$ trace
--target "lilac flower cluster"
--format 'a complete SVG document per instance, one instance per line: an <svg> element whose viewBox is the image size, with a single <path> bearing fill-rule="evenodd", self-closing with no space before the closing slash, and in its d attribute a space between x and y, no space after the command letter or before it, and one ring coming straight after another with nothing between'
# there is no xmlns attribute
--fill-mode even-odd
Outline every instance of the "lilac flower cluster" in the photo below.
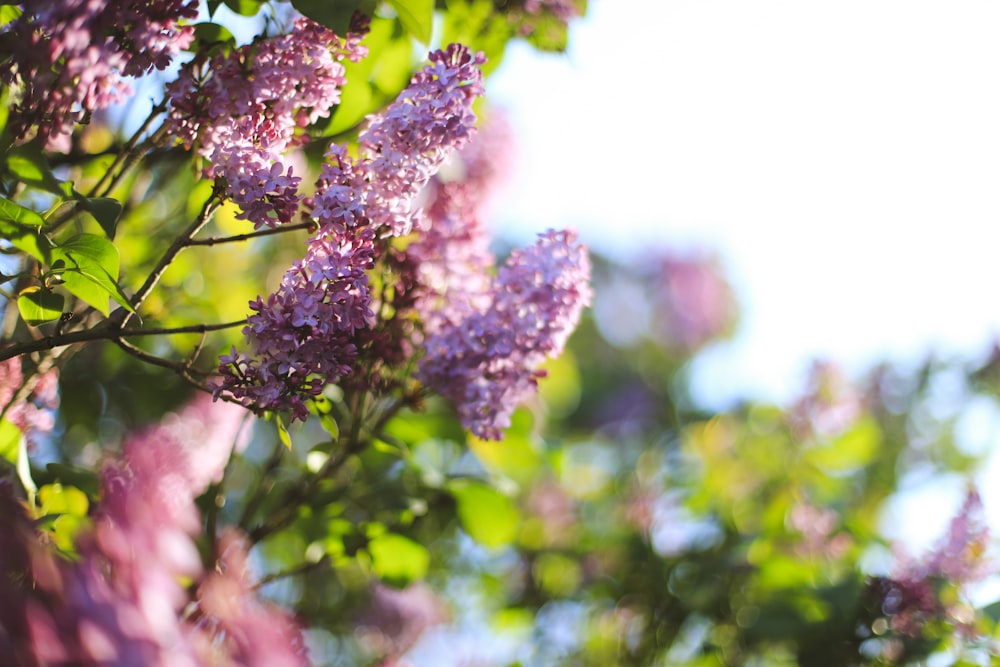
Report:
<svg viewBox="0 0 1000 667"><path fill-rule="evenodd" d="M28 444L33 445L37 437L51 431L54 425L54 412L59 404L58 381L58 370L54 368L31 379L32 387L30 393L23 399L15 400L18 392L25 383L20 357L14 357L0 362L0 414L22 432L28 440Z"/></svg>
<svg viewBox="0 0 1000 667"><path fill-rule="evenodd" d="M502 429L509 426L511 414L518 404L535 390L537 379L544 374L538 368L546 357L558 355L578 322L582 309L590 303L590 264L586 249L577 243L574 232L549 230L533 245L513 252L492 281L488 306L471 310L465 317L449 321L427 338L419 372L420 379L455 405L464 426L480 438L500 439Z"/></svg>
<svg viewBox="0 0 1000 667"><path fill-rule="evenodd" d="M358 23L358 31L343 39L307 18L299 18L290 33L213 57L207 64L193 62L167 88L171 109L166 125L170 134L209 160L205 174L226 180L226 194L242 209L238 217L252 221L256 228L289 222L299 209L299 178L282 160L286 152L302 139L301 130L329 114L332 107L340 102L340 88L346 83L343 59L360 60L368 51L359 43L366 26Z"/></svg>
<svg viewBox="0 0 1000 667"><path fill-rule="evenodd" d="M422 292L417 307L423 325L425 357L421 361L418 378L455 404L463 424L479 437L498 439L517 404L532 393L540 373L536 370L546 356L557 356L577 322L582 308L590 303L589 259L571 232L548 232L533 247L515 252L494 277L490 272L495 263L482 221L484 206L508 167L511 151L509 130L501 119L491 119L477 138L462 150L451 177L439 173L426 190L425 218L420 233L406 251L417 263Z"/></svg>
<svg viewBox="0 0 1000 667"><path fill-rule="evenodd" d="M332 146L318 184L312 211L320 229L309 243L306 255L286 272L278 289L265 300L259 297L251 305L253 312L244 331L253 351L250 357L233 352L222 359L223 384L216 386L216 394L225 391L252 409L290 409L297 420L307 417L306 399L350 373L358 352L356 334L374 325L373 301L366 273L377 260L376 245L381 237L408 234L418 213L413 204L423 187L452 150L466 142L474 131L473 100L482 93L480 69L484 57L456 44L430 55L430 65L414 76L408 88L383 113L371 117L360 139L360 157L352 159L343 146Z"/></svg>
<svg viewBox="0 0 1000 667"><path fill-rule="evenodd" d="M183 666L218 665L307 665L301 635L289 615L256 599L246 573L246 545L232 532L219 539L219 564L210 575L205 573L193 537L202 531L194 500L211 482L219 479L238 436L243 411L231 405L213 405L207 395L161 424L127 439L120 457L107 461L101 473L101 500L90 529L78 539L79 560L69 561L53 556L8 488L1 495L0 565L8 576L0 578L0 593L5 601L0 616L0 657L5 664L46 665L54 664ZM184 580L196 582L196 599L183 584Z"/></svg>
<svg viewBox="0 0 1000 667"><path fill-rule="evenodd" d="M816 360L812 363L807 380L807 390L789 409L789 422L797 437L804 440L809 438L828 439L841 435L855 424L864 413L866 408L866 397L863 391L850 383L844 374L843 369L833 362Z"/></svg>
<svg viewBox="0 0 1000 667"><path fill-rule="evenodd" d="M196 19L198 3L194 0L111 0L105 3L86 0L35 0L24 4L24 13L7 27L2 55L9 58L0 71L3 81L20 87L19 99L13 106L12 128L16 137L25 137L32 127L36 128L38 138L54 149L67 150L74 123L85 120L88 114L123 100L130 90L123 77L144 75L153 69L164 69L177 53L187 47L193 39L193 26L179 24L183 19Z"/></svg>
<svg viewBox="0 0 1000 667"><path fill-rule="evenodd" d="M665 256L660 262L656 288L652 300L652 329L666 347L685 353L693 353L710 341L723 335L732 328L735 317L735 302L730 285L721 277L714 260L702 257L679 257Z"/></svg>
<svg viewBox="0 0 1000 667"><path fill-rule="evenodd" d="M481 127L474 140L470 142L429 182L425 192L424 218L420 233L407 250L408 254L418 260L418 273L422 291L418 306L425 334L435 333L448 321L463 317L470 312L485 309L489 304L490 273L496 261L489 247L490 238L483 221L487 205L511 168L513 145L510 129L503 117L494 112Z"/></svg>
<svg viewBox="0 0 1000 667"><path fill-rule="evenodd" d="M904 636L919 637L927 624L933 620L940 620L954 625L965 634L975 631L967 622L972 615L961 611L962 602L954 595L943 596L938 593L946 585L960 589L969 583L978 581L989 575L994 568L988 563L985 556L990 537L983 504L977 490L970 488L961 509L951 522L947 532L935 549L920 560L905 565L893 577L880 577L873 580L870 586L877 598L883 614L888 617L893 631Z"/></svg>

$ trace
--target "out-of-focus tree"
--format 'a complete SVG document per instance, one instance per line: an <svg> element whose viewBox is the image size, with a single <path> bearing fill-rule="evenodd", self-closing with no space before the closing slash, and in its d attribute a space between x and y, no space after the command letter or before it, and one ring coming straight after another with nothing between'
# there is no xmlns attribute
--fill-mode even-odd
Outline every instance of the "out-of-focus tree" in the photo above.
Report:
<svg viewBox="0 0 1000 667"><path fill-rule="evenodd" d="M982 501L973 484L939 543L925 554L902 555L883 535L880 518L909 475L956 473L971 477L978 463L956 435L969 409L995 410L1000 383L996 356L977 369L931 359L915 372L883 367L853 382L832 363L816 364L799 399L783 407L748 401L716 415L688 394L692 360L738 327L737 305L721 264L709 253L653 251L624 265L586 252L572 231L544 231L533 244L498 254L487 232L488 202L511 167L511 131L483 99L483 81L515 38L547 51L565 49L570 24L586 10L582 0L355 0L107 2L42 0L0 5L0 75L5 103L0 136L0 277L3 311L0 355L0 663L15 665L542 665L917 664L929 660L992 665L1000 606L982 605L975 586L993 573ZM254 19L251 33L236 39L232 12Z"/></svg>

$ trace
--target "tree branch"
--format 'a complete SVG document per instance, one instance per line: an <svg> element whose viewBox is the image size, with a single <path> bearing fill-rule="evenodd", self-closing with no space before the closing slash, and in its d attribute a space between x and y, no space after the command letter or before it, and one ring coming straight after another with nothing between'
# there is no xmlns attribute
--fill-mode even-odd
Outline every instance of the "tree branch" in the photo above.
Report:
<svg viewBox="0 0 1000 667"><path fill-rule="evenodd" d="M266 236L300 230L314 230L317 224L311 222L307 222L281 226L248 233L225 237L213 237L202 239L189 239L186 246L211 246L233 242L240 242Z"/></svg>
<svg viewBox="0 0 1000 667"><path fill-rule="evenodd" d="M219 206L218 191L213 191L212 195L207 199L198 216L183 233L178 236L164 254L142 285L131 298L131 304L136 311L150 294L175 258L188 244L194 235L207 224ZM121 309L117 312L123 313L118 326L125 327L135 313Z"/></svg>
<svg viewBox="0 0 1000 667"><path fill-rule="evenodd" d="M119 341L131 337L196 333L204 333L232 328L246 323L245 319L230 322L214 324L202 324L168 328L124 329L107 326L100 326L90 329L43 337L36 340L12 345L0 349L0 361L13 357L38 351L54 349L80 343L101 340Z"/></svg>

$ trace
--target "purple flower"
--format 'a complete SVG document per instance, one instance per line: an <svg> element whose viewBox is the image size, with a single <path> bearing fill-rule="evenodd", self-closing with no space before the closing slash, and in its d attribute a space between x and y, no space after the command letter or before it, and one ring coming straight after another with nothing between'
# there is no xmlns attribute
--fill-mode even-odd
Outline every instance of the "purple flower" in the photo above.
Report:
<svg viewBox="0 0 1000 667"><path fill-rule="evenodd" d="M34 445L37 437L51 431L55 424L54 413L59 404L58 381L58 370L54 368L44 373L29 378L30 390L24 398L16 399L18 392L24 388L25 382L19 357L14 357L0 362L0 411L5 419L14 425L27 437L29 447Z"/></svg>
<svg viewBox="0 0 1000 667"><path fill-rule="evenodd" d="M313 200L312 217L319 223L319 232L309 241L305 257L289 268L275 293L251 303L252 314L244 331L251 348L251 355L234 354L222 359L222 380L215 392L227 392L247 406L259 410L291 410L293 419L305 419L308 414L306 400L351 373L358 355L358 335L374 326L373 300L366 272L375 266L378 237L408 233L417 210L413 207L420 190L452 150L462 145L473 134L475 118L471 111L472 102L481 92L481 55L473 56L465 47L456 45L429 55L430 65L413 77L410 85L383 114L370 117L368 127L360 136L360 156L354 160L341 145L331 147Z"/></svg>
<svg viewBox="0 0 1000 667"><path fill-rule="evenodd" d="M0 660L5 664L42 665L54 664L177 667L197 667L221 664L297 666L308 664L300 630L287 613L258 600L246 572L246 544L232 531L220 537L219 563L207 575L193 538L203 529L193 500L221 476L232 448L242 446L238 435L244 411L233 405L217 405L203 395L180 412L127 439L119 456L108 458L101 474L101 499L93 515L93 527L77 539L78 560L58 559L42 538L8 485L0 485L0 588Z"/></svg>
<svg viewBox="0 0 1000 667"><path fill-rule="evenodd" d="M940 596L942 586L950 586L962 590L966 584L978 581L991 574L995 568L985 560L985 553L990 540L982 500L975 488L970 487L960 510L950 523L946 534L935 548L922 559L905 564L892 578L882 577L874 579L870 586L881 606L881 612L890 619L892 630L907 636L919 637L925 625L935 619L955 624L962 633L974 633L975 629L968 621L972 615L961 610L963 602L954 595Z"/></svg>
<svg viewBox="0 0 1000 667"><path fill-rule="evenodd" d="M10 59L0 70L4 81L20 88L19 99L13 106L13 130L16 137L26 137L33 127L37 136L51 148L66 149L74 124L93 112L123 100L130 91L123 77L144 75L153 69L165 69L175 55L190 44L194 35L193 25L179 25L179 20L197 18L197 3L193 0L111 0L107 2L88 0L35 0L24 4L24 13L7 28L4 52Z"/></svg>
<svg viewBox="0 0 1000 667"><path fill-rule="evenodd" d="M454 404L465 427L480 438L499 439L517 405L533 392L541 373L538 368L546 357L558 355L578 322L582 309L590 303L590 264L586 249L577 243L574 232L549 230L531 247L514 251L493 280L487 307L470 311L466 317L449 321L427 338L418 376L422 381Z"/></svg>
<svg viewBox="0 0 1000 667"><path fill-rule="evenodd" d="M484 212L492 196L511 169L512 140L509 128L500 115L492 114L476 136L428 184L423 194L426 200L420 233L407 249L408 255L417 261L422 292L418 307L426 335L436 332L450 320L460 319L472 311L480 311L489 306L490 272L496 261L489 247L490 239L483 222Z"/></svg>
<svg viewBox="0 0 1000 667"><path fill-rule="evenodd" d="M256 228L289 222L298 211L300 199L298 192L299 180L283 162L283 156L303 138L302 130L330 113L331 108L340 102L340 88L346 83L343 59L358 60L368 52L359 43L362 34L352 32L345 40L307 18L299 18L290 33L216 56L205 65L194 62L185 67L178 79L166 88L172 106L166 125L169 133L207 159L206 175L224 179L227 194L242 210L238 217L252 221Z"/></svg>

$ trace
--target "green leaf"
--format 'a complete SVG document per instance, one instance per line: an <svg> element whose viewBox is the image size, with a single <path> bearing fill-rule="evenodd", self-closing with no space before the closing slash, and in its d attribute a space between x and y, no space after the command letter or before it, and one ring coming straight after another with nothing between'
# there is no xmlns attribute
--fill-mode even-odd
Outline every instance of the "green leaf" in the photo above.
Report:
<svg viewBox="0 0 1000 667"><path fill-rule="evenodd" d="M372 17L376 4L375 0L292 0L293 7L307 17L329 28L339 35L345 35L349 30L353 13L357 11Z"/></svg>
<svg viewBox="0 0 1000 667"><path fill-rule="evenodd" d="M115 235L118 222L123 208L122 204L113 198L105 197L84 198L80 203L81 207L95 218L110 240L113 239Z"/></svg>
<svg viewBox="0 0 1000 667"><path fill-rule="evenodd" d="M5 418L0 418L0 458L4 459L13 464L17 462L18 447L23 434L20 428Z"/></svg>
<svg viewBox="0 0 1000 667"><path fill-rule="evenodd" d="M329 136L334 135L354 127L360 123L371 110L373 98L371 86L365 81L349 79L350 84L342 90L341 100L324 134Z"/></svg>
<svg viewBox="0 0 1000 667"><path fill-rule="evenodd" d="M407 31L423 44L428 45L431 41L434 13L434 0L389 0L389 4L394 8L401 22Z"/></svg>
<svg viewBox="0 0 1000 667"><path fill-rule="evenodd" d="M335 440L339 438L339 425L331 414L322 414L320 417L320 423L324 430Z"/></svg>
<svg viewBox="0 0 1000 667"><path fill-rule="evenodd" d="M79 234L51 251L53 271L60 272L65 284L66 289L107 316L109 312L109 297L128 310L135 311L117 283L119 268L119 258L117 250L109 240L93 234Z"/></svg>
<svg viewBox="0 0 1000 667"><path fill-rule="evenodd" d="M880 427L873 418L863 418L832 442L806 451L806 455L809 461L827 471L841 472L864 466L871 462L878 453L882 439Z"/></svg>
<svg viewBox="0 0 1000 667"><path fill-rule="evenodd" d="M0 26L4 26L10 23L20 17L23 11L20 7L9 5L0 6Z"/></svg>
<svg viewBox="0 0 1000 667"><path fill-rule="evenodd" d="M48 239L34 228L16 224L0 219L0 237L10 242L12 246L30 255L42 263L48 263L51 244Z"/></svg>
<svg viewBox="0 0 1000 667"><path fill-rule="evenodd" d="M275 418L279 439L285 447L290 451L292 447L292 443L290 435L280 416L275 414Z"/></svg>
<svg viewBox="0 0 1000 667"><path fill-rule="evenodd" d="M7 170L16 180L51 193L60 197L70 198L73 194L72 183L60 181L52 172L47 163L40 147L36 142L31 142L7 152Z"/></svg>
<svg viewBox="0 0 1000 667"><path fill-rule="evenodd" d="M57 547L65 552L73 552L77 534L88 524L87 515L89 504L87 495L81 490L72 486L65 486L59 483L42 485L38 490L38 495L40 524L46 525Z"/></svg>
<svg viewBox="0 0 1000 667"><path fill-rule="evenodd" d="M446 44L457 42L464 44L474 51L483 51L487 58L487 62L483 67L484 74L491 72L499 65L503 58L507 42L513 37L512 26L503 15L495 11L493 0L464 0L460 2L450 1L441 26L442 32L441 43Z"/></svg>
<svg viewBox="0 0 1000 667"><path fill-rule="evenodd" d="M225 5L234 12L243 16L255 16L259 11L263 3L261 0L224 0Z"/></svg>
<svg viewBox="0 0 1000 667"><path fill-rule="evenodd" d="M16 248L34 257L43 263L47 261L49 241L39 234L39 229L45 221L38 213L6 199L0 199L0 237L6 239Z"/></svg>
<svg viewBox="0 0 1000 667"><path fill-rule="evenodd" d="M30 325L35 326L56 320L63 314L64 298L61 294L57 294L37 286L30 286L21 291L17 301L18 308L22 318Z"/></svg>
<svg viewBox="0 0 1000 667"><path fill-rule="evenodd" d="M85 492L72 486L65 486L59 483L42 485L39 489L38 494L40 505L40 511L41 515L58 514L69 514L77 516L85 516L88 510L89 502Z"/></svg>
<svg viewBox="0 0 1000 667"><path fill-rule="evenodd" d="M47 480L54 480L81 490L90 497L95 498L99 495L99 479L95 471L88 468L75 466L59 462L52 462L47 464L42 477Z"/></svg>
<svg viewBox="0 0 1000 667"><path fill-rule="evenodd" d="M40 227L44 224L44 220L37 212L19 205L7 199L0 199L0 220L18 225L32 227Z"/></svg>
<svg viewBox="0 0 1000 667"><path fill-rule="evenodd" d="M195 39L186 51L194 52L213 53L217 51L228 52L236 42L233 35L225 26L212 22L204 22L195 25Z"/></svg>
<svg viewBox="0 0 1000 667"><path fill-rule="evenodd" d="M462 481L451 484L450 490L456 501L458 517L463 529L475 541L486 546L495 548L509 545L516 537L520 521L520 514L511 500L494 489L478 483Z"/></svg>
<svg viewBox="0 0 1000 667"><path fill-rule="evenodd" d="M426 548L420 544L401 535L390 533L385 533L370 540L367 547L372 559L373 569L377 575L393 584L401 586L424 577L429 567L430 557Z"/></svg>

